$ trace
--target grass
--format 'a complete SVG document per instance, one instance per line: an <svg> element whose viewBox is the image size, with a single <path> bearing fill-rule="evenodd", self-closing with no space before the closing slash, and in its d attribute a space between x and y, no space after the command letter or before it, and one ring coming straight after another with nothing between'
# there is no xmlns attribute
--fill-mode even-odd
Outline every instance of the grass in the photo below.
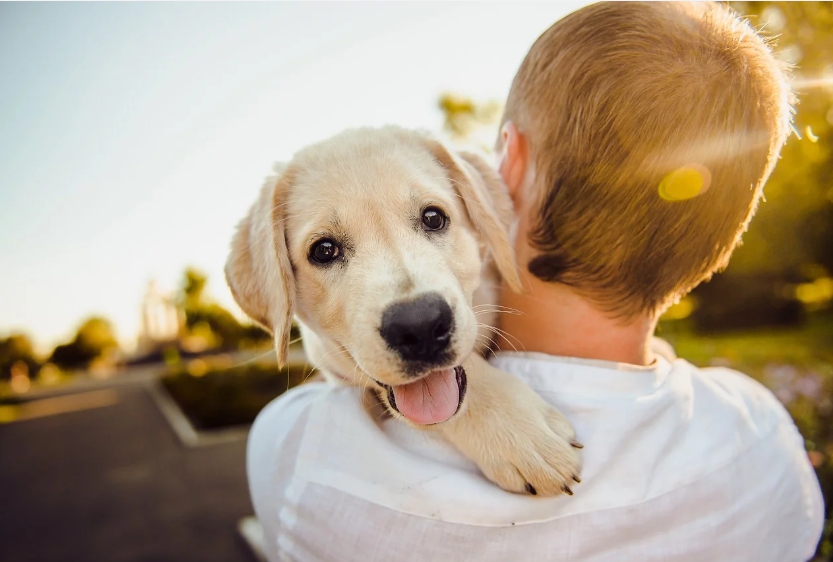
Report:
<svg viewBox="0 0 833 562"><path fill-rule="evenodd" d="M685 324L661 323L658 334L673 345L678 355L699 366L726 365L741 371L759 380L765 381L767 369L775 365L790 365L798 369L818 372L823 375L833 376L833 316L812 317L807 324L799 328L764 328L736 333L696 334Z"/></svg>

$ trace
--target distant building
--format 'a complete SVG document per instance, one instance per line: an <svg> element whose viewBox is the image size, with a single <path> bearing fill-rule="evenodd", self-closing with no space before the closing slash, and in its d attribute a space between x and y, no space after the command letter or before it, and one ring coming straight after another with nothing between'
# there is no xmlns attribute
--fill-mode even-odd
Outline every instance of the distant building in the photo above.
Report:
<svg viewBox="0 0 833 562"><path fill-rule="evenodd" d="M183 314L176 305L172 295L160 290L156 281L152 279L148 284L147 289L141 304L141 325L137 353L141 355L155 351L162 345L176 341L180 334L184 321Z"/></svg>

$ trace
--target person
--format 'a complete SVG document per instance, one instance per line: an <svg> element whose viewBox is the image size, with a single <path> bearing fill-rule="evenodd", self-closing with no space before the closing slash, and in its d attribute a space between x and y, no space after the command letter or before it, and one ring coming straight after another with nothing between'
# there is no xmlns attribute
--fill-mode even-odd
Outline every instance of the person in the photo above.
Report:
<svg viewBox="0 0 833 562"><path fill-rule="evenodd" d="M498 141L499 170L515 203L518 220L514 241L527 292L502 291L502 304L521 313L504 317L503 326L523 352L499 351L492 364L520 378L569 418L585 448L583 476L572 497L539 498L510 494L486 482L467 460L432 435L393 421L378 423L362 409L357 389L311 384L294 389L265 408L252 428L247 459L252 501L262 525L269 560L395 561L700 560L798 561L812 558L822 530L823 506L819 486L798 432L787 412L769 391L745 375L723 368L698 368L651 343L658 317L667 307L726 264L754 212L790 128L791 98L784 71L765 42L730 10L717 4L613 3L587 6L557 22L535 42L512 83Z"/></svg>

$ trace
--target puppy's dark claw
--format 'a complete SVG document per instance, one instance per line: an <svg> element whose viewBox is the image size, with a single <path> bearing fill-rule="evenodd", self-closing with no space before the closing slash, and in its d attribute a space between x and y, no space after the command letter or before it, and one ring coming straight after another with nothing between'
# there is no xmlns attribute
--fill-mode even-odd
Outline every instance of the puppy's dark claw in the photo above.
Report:
<svg viewBox="0 0 833 562"><path fill-rule="evenodd" d="M584 446L580 443L576 441L571 441L570 444L573 447L579 449L583 449Z"/></svg>
<svg viewBox="0 0 833 562"><path fill-rule="evenodd" d="M581 483L581 479L578 476L574 475L573 474L572 479L577 483Z"/></svg>
<svg viewBox="0 0 833 562"><path fill-rule="evenodd" d="M537 491L536 490L531 484L527 483L526 483L525 487L526 491L532 495L537 495Z"/></svg>
<svg viewBox="0 0 833 562"><path fill-rule="evenodd" d="M565 486L567 485L563 486L563 491L567 494L571 496L573 495L573 493L571 489L567 486Z"/></svg>

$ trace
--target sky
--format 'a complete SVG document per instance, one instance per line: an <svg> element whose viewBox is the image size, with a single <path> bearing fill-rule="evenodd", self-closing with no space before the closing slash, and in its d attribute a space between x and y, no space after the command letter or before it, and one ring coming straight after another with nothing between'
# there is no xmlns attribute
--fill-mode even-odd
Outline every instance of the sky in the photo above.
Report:
<svg viewBox="0 0 833 562"><path fill-rule="evenodd" d="M94 313L110 318L122 343L130 348L138 332L141 299L151 278L167 291L177 288L185 266L196 266L208 274L211 297L238 314L222 273L233 230L254 199L273 162L289 160L299 148L350 127L393 124L439 132L443 121L436 100L446 90L482 100L504 100L519 64L538 35L581 2L521 3L0 3L0 338L18 330L29 334L42 351L71 338L81 321Z"/></svg>

